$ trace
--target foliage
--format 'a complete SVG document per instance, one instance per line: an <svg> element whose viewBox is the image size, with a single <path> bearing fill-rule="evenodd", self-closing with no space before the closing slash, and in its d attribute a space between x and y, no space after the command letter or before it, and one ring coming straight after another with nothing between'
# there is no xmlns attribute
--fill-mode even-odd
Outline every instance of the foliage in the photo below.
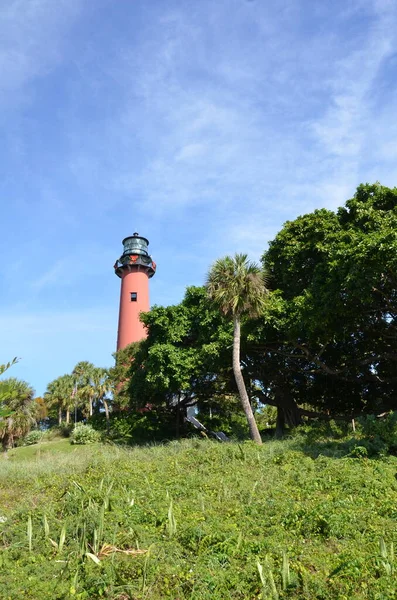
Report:
<svg viewBox="0 0 397 600"><path fill-rule="evenodd" d="M45 399L41 397L35 397L34 400L35 404L35 408L36 418L38 422L40 422L44 423L46 420L48 416L48 409L47 404Z"/></svg>
<svg viewBox="0 0 397 600"><path fill-rule="evenodd" d="M85 361L79 361L74 368L72 372L73 383L76 396L76 401L83 407L84 415L85 417L92 416L93 412L93 404L95 399L96 393L95 387L92 384L92 378L94 374L95 367L91 362Z"/></svg>
<svg viewBox="0 0 397 600"><path fill-rule="evenodd" d="M70 436L70 440L72 444L82 445L91 444L99 441L101 436L99 432L97 431L90 425L82 423L78 423L71 432Z"/></svg>
<svg viewBox="0 0 397 600"><path fill-rule="evenodd" d="M129 406L134 411L155 407L168 411L174 417L175 423L183 427L183 415L187 406L194 404L204 408L210 403L215 405L218 398L223 399L230 391L231 370L228 358L232 341L232 334L230 324L212 305L207 296L204 288L189 287L180 305L165 307L154 306L149 313L142 314L141 318L148 330L147 339L122 351L117 356L117 365L124 363L126 351L130 354L126 367L117 367L112 376L115 390L128 384ZM116 404L118 401L118 394L116 390Z"/></svg>
<svg viewBox="0 0 397 600"><path fill-rule="evenodd" d="M166 441L175 438L177 434L176 429L176 422L171 412L158 407L149 410L145 410L129 412L116 412L111 414L106 439L118 444L132 445ZM105 415L99 414L90 419L90 424L99 431L105 431L106 425Z"/></svg>
<svg viewBox="0 0 397 600"><path fill-rule="evenodd" d="M228 256L217 260L212 266L207 277L206 287L209 296L219 307L225 314L233 318L237 317L241 318L244 315L253 316L260 316L265 306L266 290L264 273L259 266L248 260L247 254L236 254L233 258Z"/></svg>
<svg viewBox="0 0 397 600"><path fill-rule="evenodd" d="M63 427L64 415L66 427L68 427L71 421L71 413L73 412L75 421L80 421L85 417L93 416L94 410L98 412L104 407L107 416L109 413L109 400L108 395L111 391L112 387L107 369L97 368L93 364L86 361L80 361L74 368L72 374L67 374L60 377L49 383L44 398L44 402L50 416L53 420L55 409L57 416L58 426Z"/></svg>
<svg viewBox="0 0 397 600"><path fill-rule="evenodd" d="M242 406L247 419L251 438L259 444L262 442L250 402L241 369L240 341L241 321L242 316L259 316L264 308L267 291L263 271L254 263L250 262L246 254L237 254L232 258L227 256L216 261L208 273L206 287L208 295L221 311L232 318L234 326L233 347L233 370Z"/></svg>
<svg viewBox="0 0 397 600"><path fill-rule="evenodd" d="M381 448L384 453L392 453L397 454L397 412L393 412L380 418L373 415L365 415L359 419L359 430L366 439L371 442L374 447L376 445Z"/></svg>
<svg viewBox="0 0 397 600"><path fill-rule="evenodd" d="M361 413L379 413L395 408L397 379L395 375L397 316L397 189L389 189L379 184L358 186L355 196L336 212L318 210L286 223L269 246L263 257L263 263L269 275L274 292L264 321L253 323L249 336L252 345L248 350L252 372L258 374L263 394L271 404L291 407L293 402L333 414L357 415Z"/></svg>
<svg viewBox="0 0 397 600"><path fill-rule="evenodd" d="M115 360L115 364L109 371L109 377L113 394L113 405L116 411L125 410L129 405L131 401L130 394L130 379L131 375L130 371L136 354L139 350L140 344L139 342L135 342L113 354Z"/></svg>
<svg viewBox="0 0 397 600"><path fill-rule="evenodd" d="M95 367L92 363L85 361L80 361L74 368L72 374L74 382L74 389L78 406L82 409L83 416L90 417L94 414L94 410L99 411L103 406L108 417L109 410L108 406L109 400L107 396L112 391L112 386L108 370L103 368Z"/></svg>
<svg viewBox="0 0 397 600"><path fill-rule="evenodd" d="M35 425L36 407L33 399L34 395L34 390L29 384L22 380L14 378L10 378L0 381L0 409L2 413L0 417L0 439L4 450L6 451L14 446L15 442L22 437Z"/></svg>
<svg viewBox="0 0 397 600"><path fill-rule="evenodd" d="M74 379L71 374L66 374L59 377L49 383L44 396L44 400L50 416L52 413L52 409L55 409L58 419L58 425L61 426L63 419L63 413L66 413L66 425L68 425L70 421L70 412L73 408L76 401L74 397Z"/></svg>
<svg viewBox="0 0 397 600"><path fill-rule="evenodd" d="M44 433L45 439L50 440L57 438L69 438L74 428L74 423L67 424L63 422L61 426L55 425L47 429Z"/></svg>
<svg viewBox="0 0 397 600"><path fill-rule="evenodd" d="M24 436L20 442L20 445L27 446L39 443L43 438L43 432L39 430L35 429L34 429Z"/></svg>
<svg viewBox="0 0 397 600"><path fill-rule="evenodd" d="M345 457L334 458L346 442L346 438L330 439L335 448L318 439L316 446L307 446L297 437L283 442L269 442L260 447L251 443L225 444L196 439L139 449L119 449L113 446L76 447L71 454L38 455L35 447L14 449L11 460L0 462L1 541L0 560L7 577L0 578L0 597L50 600L67 598L120 600L126 598L142 599L239 600L246 598L280 598L315 600L365 600L396 599L395 564L397 486L395 477L397 457L372 460ZM27 461L27 451L35 458Z"/></svg>
<svg viewBox="0 0 397 600"><path fill-rule="evenodd" d="M1 375L13 365L17 362L18 362L18 360L15 356L10 362L4 364L0 364L0 375Z"/></svg>

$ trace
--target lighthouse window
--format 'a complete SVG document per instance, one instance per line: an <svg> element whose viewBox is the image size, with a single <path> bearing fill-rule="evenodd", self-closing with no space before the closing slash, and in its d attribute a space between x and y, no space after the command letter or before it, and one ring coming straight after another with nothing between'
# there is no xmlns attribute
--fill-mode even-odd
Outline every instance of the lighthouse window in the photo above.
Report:
<svg viewBox="0 0 397 600"><path fill-rule="evenodd" d="M137 301L137 293L135 292L131 292L131 301Z"/></svg>

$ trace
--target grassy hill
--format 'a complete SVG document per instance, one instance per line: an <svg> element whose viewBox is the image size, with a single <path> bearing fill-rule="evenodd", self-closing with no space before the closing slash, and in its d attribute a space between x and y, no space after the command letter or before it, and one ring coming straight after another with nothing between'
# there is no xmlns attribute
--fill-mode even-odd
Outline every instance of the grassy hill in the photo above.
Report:
<svg viewBox="0 0 397 600"><path fill-rule="evenodd" d="M392 544L397 538L397 457L375 459L342 457L335 443L308 447L299 438L280 442L267 442L261 448L249 443L220 444L206 440L187 440L162 446L126 449L102 445L75 447L64 440L14 450L0 460L0 598L5 599L145 599L298 599L396 599L396 567Z"/></svg>

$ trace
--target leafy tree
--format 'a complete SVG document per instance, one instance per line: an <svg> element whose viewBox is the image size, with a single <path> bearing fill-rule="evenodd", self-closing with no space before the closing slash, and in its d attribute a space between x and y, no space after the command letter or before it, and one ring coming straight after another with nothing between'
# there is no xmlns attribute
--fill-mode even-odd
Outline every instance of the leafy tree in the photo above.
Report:
<svg viewBox="0 0 397 600"><path fill-rule="evenodd" d="M45 420L47 418L48 414L48 410L46 404L45 399L41 397L35 397L34 400L36 409L35 411L37 416L37 420L40 422Z"/></svg>
<svg viewBox="0 0 397 600"><path fill-rule="evenodd" d="M135 342L113 354L115 360L115 364L109 371L109 381L113 398L112 402L113 410L117 412L128 408L130 404L130 379L131 375L130 370L135 356L140 346L140 342Z"/></svg>
<svg viewBox="0 0 397 600"><path fill-rule="evenodd" d="M166 412L175 416L175 434L183 427L183 417L189 405L195 405L201 411L208 411L210 406L215 412L220 402L226 402L226 396L231 394L230 387L231 373L228 357L233 338L230 323L213 305L209 299L204 288L189 287L181 303L175 306L163 307L156 306L140 317L148 330L148 338L117 353L116 367L112 372L113 383L115 391L115 403L119 401L117 391L120 385L122 392L129 395L129 407L135 411L153 410Z"/></svg>
<svg viewBox="0 0 397 600"><path fill-rule="evenodd" d="M249 399L241 369L240 345L241 331L241 320L243 316L258 316L264 308L267 290L265 284L263 271L254 263L250 262L245 254L236 254L234 258L228 257L217 260L209 272L206 285L209 297L219 306L222 312L232 318L234 327L233 352L233 370L243 409L247 419L251 437L256 443L261 444L262 442Z"/></svg>
<svg viewBox="0 0 397 600"><path fill-rule="evenodd" d="M395 374L397 329L397 189L389 189L379 184L358 186L355 196L336 212L320 210L286 223L264 254L263 262L271 277L273 287L277 288L280 310L273 313L273 324L269 326L269 319L262 333L262 363L274 365L267 373L282 372L286 389L302 407L306 404L329 414L352 416L362 413L380 412L396 408L397 378Z"/></svg>
<svg viewBox="0 0 397 600"><path fill-rule="evenodd" d="M0 417L0 438L4 452L13 447L16 440L24 436L35 425L36 407L34 401L34 390L29 384L22 380L14 378L10 378L0 381L0 407L3 411L4 416Z"/></svg>
<svg viewBox="0 0 397 600"><path fill-rule="evenodd" d="M4 364L0 364L0 376L6 371L14 364L19 361L18 360L15 356L12 361L9 362ZM2 407L4 408L0 408L0 418L2 417L6 417L10 414L10 410L6 408Z"/></svg>

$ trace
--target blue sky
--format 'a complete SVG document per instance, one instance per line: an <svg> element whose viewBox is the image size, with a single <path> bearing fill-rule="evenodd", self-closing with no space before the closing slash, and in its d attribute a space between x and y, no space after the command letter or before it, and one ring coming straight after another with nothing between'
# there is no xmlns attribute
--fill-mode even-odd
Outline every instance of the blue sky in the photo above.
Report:
<svg viewBox="0 0 397 600"><path fill-rule="evenodd" d="M9 373L29 381L41 395L50 380L71 370L79 360L89 360L100 366L110 366L116 342L119 282L111 267L122 251L121 240L136 231L150 239L150 251L159 268L151 283L151 304L179 303L187 285L201 285L210 264L222 255L245 251L256 261L285 221L319 207L336 208L352 195L359 182L376 181L395 187L397 178L397 3L393 0L194 0L8 0L0 4L0 225L0 363L18 355L22 360Z"/></svg>

